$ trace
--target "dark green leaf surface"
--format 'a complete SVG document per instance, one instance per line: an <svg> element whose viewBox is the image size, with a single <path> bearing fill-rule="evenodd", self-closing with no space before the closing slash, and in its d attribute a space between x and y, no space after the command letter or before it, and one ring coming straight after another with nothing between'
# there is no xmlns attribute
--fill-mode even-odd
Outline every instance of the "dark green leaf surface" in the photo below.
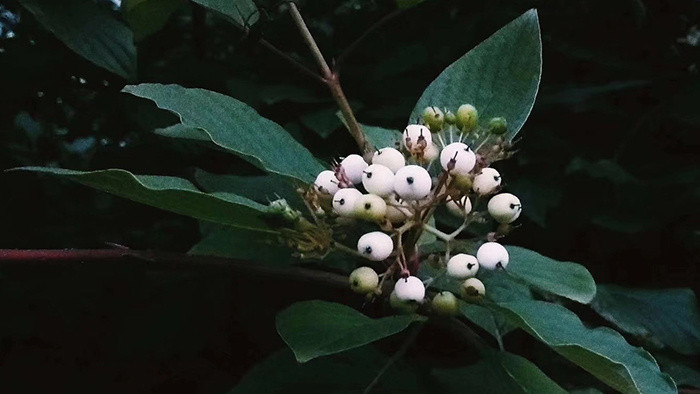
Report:
<svg viewBox="0 0 700 394"><path fill-rule="evenodd" d="M287 349L275 353L255 366L229 394L286 393L359 393L364 390L388 361L389 357L368 346L342 353L317 359L301 364L296 361L292 352ZM397 360L385 373L372 392L382 393L397 392L416 393L439 393L439 391L419 379L419 374L401 360Z"/></svg>
<svg viewBox="0 0 700 394"><path fill-rule="evenodd" d="M392 316L376 319L370 318L347 306L340 304L316 300L296 303L278 314L276 320L277 331L294 353L298 362L305 362L317 357L337 353L364 345L395 334L407 328L412 322L426 320L420 315L408 315Z"/></svg>
<svg viewBox="0 0 700 394"><path fill-rule="evenodd" d="M596 296L591 305L594 310L621 330L648 340L660 347L667 346L682 354L695 354L700 353L700 312L695 294L689 289L663 289L655 290L629 289L613 285L600 285Z"/></svg>
<svg viewBox="0 0 700 394"><path fill-rule="evenodd" d="M459 312L470 321L483 329L494 337L500 340L503 334L496 320L496 312L492 311L485 307L475 304L463 302L459 301Z"/></svg>
<svg viewBox="0 0 700 394"><path fill-rule="evenodd" d="M170 17L173 12L182 7L185 2L184 0L123 0L121 7L126 19L130 26L136 40L138 41L162 29Z"/></svg>
<svg viewBox="0 0 700 394"><path fill-rule="evenodd" d="M401 132L394 130L376 126L372 126L362 125L363 129L371 145L376 148L393 147L397 149L401 139Z"/></svg>
<svg viewBox="0 0 700 394"><path fill-rule="evenodd" d="M277 174L295 178L307 182L313 181L318 173L325 168L312 156L310 152L295 140L279 125L259 115L255 110L243 103L230 97L214 92L201 89L185 88L177 85L141 84L124 87L125 92L154 101L158 107L178 114L183 127L167 128L160 134L172 137L209 141L241 157L262 169Z"/></svg>
<svg viewBox="0 0 700 394"><path fill-rule="evenodd" d="M591 275L586 268L578 264L570 262L561 262L541 255L533 251L518 246L506 246L510 256L510 262L507 269L509 273L533 286L538 289L582 303L589 303L596 294L596 285Z"/></svg>
<svg viewBox="0 0 700 394"><path fill-rule="evenodd" d="M476 363L465 368L453 369L437 369L433 371L434 376L442 383L447 386L446 391L452 393L462 393L467 392L492 394L515 393L566 393L566 391L553 381L535 365L526 359L512 353L495 351L485 355Z"/></svg>
<svg viewBox="0 0 700 394"><path fill-rule="evenodd" d="M267 207L246 198L229 193L203 193L187 180L180 178L165 176L136 175L124 170L114 169L86 172L55 168L39 167L24 167L17 170L45 173L58 176L122 197L162 209L199 219L260 231L271 231L259 217L266 212Z"/></svg>
<svg viewBox="0 0 700 394"><path fill-rule="evenodd" d="M700 362L697 360L683 360L675 355L671 355L667 353L654 353L654 357L658 362L662 370L670 375L679 386L690 386L700 388Z"/></svg>
<svg viewBox="0 0 700 394"><path fill-rule="evenodd" d="M286 266L292 262L291 250L281 245L275 235L252 230L223 226L219 226L204 236L201 241L191 248L188 253L198 255L214 256L254 261L252 262Z"/></svg>
<svg viewBox="0 0 700 394"><path fill-rule="evenodd" d="M259 13L255 4L252 0L192 0L196 3L220 13L228 17L233 21L240 26L251 26L259 20Z"/></svg>
<svg viewBox="0 0 700 394"><path fill-rule="evenodd" d="M264 204L266 204L280 197L286 199L289 204L299 209L303 208L303 203L293 184L287 178L273 174L257 176L219 175L209 173L199 169L195 171L194 178L198 186L208 192L226 192L236 194Z"/></svg>
<svg viewBox="0 0 700 394"><path fill-rule="evenodd" d="M614 389L623 393L673 393L677 391L672 379L666 374L661 372L655 360L646 350L632 346L617 332L605 327L590 329L586 327L574 313L559 305L541 301L517 301L500 303L498 308L508 317L511 322L554 349L563 356L581 367Z"/></svg>
<svg viewBox="0 0 700 394"><path fill-rule="evenodd" d="M49 30L70 49L91 62L126 79L133 79L136 71L136 49L133 43L133 36L131 30L115 18L108 9L90 0L20 0L21 4L30 11L41 24Z"/></svg>
<svg viewBox="0 0 700 394"><path fill-rule="evenodd" d="M540 81L542 59L541 54L541 43L538 16L536 10L530 10L501 29L445 69L424 91L409 118L409 123L420 116L425 107L430 106L446 107L454 111L462 104L469 103L475 106L479 112L480 122L484 123L492 117L505 117L508 123L508 138L514 137L526 121L534 104Z"/></svg>

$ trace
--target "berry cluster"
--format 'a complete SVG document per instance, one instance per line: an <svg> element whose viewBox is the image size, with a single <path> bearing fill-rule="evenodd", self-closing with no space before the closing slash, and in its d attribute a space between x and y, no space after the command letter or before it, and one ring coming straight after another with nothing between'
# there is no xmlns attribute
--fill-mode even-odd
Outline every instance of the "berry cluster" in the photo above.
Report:
<svg viewBox="0 0 700 394"><path fill-rule="evenodd" d="M475 277L480 269L505 269L509 260L508 251L497 241L510 231L522 208L519 199L511 193L501 193L502 181L500 173L489 165L512 155L504 136L508 126L503 118L491 118L484 127L479 124L477 110L470 104L459 106L455 114L432 107L425 108L421 124L411 124L404 129L401 141L394 146L377 149L368 160L357 154L347 156L330 170L320 172L311 188L301 190L316 224L301 226L303 230L288 234L287 242L302 252L310 252L312 245L321 256L334 249L350 252L374 263L352 271L349 278L351 289L372 299L390 291L389 304L399 312L413 312L422 305L438 314L454 314L457 310L457 296L445 291L433 295L431 303L426 303L426 282L416 276L421 262L427 257L438 262L445 275L461 282L461 297L468 300L477 299L485 294L484 284ZM464 253L451 254L454 241L472 223L486 223L490 218L498 223L496 231L486 234L475 255ZM444 233L428 223L440 206L463 221L461 226L451 233ZM432 234L445 243L444 256L422 256L418 242L424 232ZM342 244L333 237L350 237L353 229L364 229L354 250ZM287 214L298 220L300 215Z"/></svg>

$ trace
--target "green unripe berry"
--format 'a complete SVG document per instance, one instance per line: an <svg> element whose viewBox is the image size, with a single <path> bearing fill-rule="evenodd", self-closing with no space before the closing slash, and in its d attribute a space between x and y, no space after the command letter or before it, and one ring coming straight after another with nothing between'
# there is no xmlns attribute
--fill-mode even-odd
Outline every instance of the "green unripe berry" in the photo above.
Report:
<svg viewBox="0 0 700 394"><path fill-rule="evenodd" d="M469 300L477 300L485 295L485 287L482 281L473 277L466 280L462 283L461 290L462 297Z"/></svg>
<svg viewBox="0 0 700 394"><path fill-rule="evenodd" d="M360 294L366 294L372 292L377 288L379 281L377 273L371 267L359 267L350 274L349 279L350 286L353 291Z"/></svg>
<svg viewBox="0 0 700 394"><path fill-rule="evenodd" d="M456 122L456 118L455 114L451 111L447 111L445 114L445 122L450 125L454 125Z"/></svg>
<svg viewBox="0 0 700 394"><path fill-rule="evenodd" d="M474 106L469 104L462 104L458 109L456 115L456 124L462 132L467 133L473 130L477 126L478 120L478 112Z"/></svg>
<svg viewBox="0 0 700 394"><path fill-rule="evenodd" d="M387 206L385 201L379 196L371 194L365 194L356 199L354 214L355 212L355 217L364 220L377 222L383 220L387 212Z"/></svg>
<svg viewBox="0 0 700 394"><path fill-rule="evenodd" d="M422 114L423 120L428 127L432 132L436 132L441 130L445 120L443 112L437 107L433 106L431 107L426 107Z"/></svg>
<svg viewBox="0 0 700 394"><path fill-rule="evenodd" d="M489 120L488 129L490 133L496 135L500 135L504 134L507 130L507 123L505 118L501 117L496 117Z"/></svg>
<svg viewBox="0 0 700 394"><path fill-rule="evenodd" d="M447 291L443 291L434 296L431 306L434 313L443 316L452 316L458 314L458 303L457 299L453 293Z"/></svg>

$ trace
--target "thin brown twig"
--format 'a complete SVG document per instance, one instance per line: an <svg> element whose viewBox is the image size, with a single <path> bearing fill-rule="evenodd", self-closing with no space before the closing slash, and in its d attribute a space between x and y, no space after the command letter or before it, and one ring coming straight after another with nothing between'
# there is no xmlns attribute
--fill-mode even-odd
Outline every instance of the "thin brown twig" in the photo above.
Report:
<svg viewBox="0 0 700 394"><path fill-rule="evenodd" d="M295 3L289 2L289 11L297 27L321 69L324 80L341 112L350 133L355 140L360 150L367 160L373 152L373 150L364 133L361 126L355 117L354 113L341 86L338 73L331 70L312 35L309 30Z"/></svg>

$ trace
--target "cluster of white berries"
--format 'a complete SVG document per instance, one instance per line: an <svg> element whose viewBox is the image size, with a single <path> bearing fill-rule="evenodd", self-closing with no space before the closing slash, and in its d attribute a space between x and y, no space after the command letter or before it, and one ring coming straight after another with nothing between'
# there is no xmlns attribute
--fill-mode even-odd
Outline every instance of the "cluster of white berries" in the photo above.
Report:
<svg viewBox="0 0 700 394"><path fill-rule="evenodd" d="M489 138L503 134L507 128L503 118L491 118L486 129L478 127L478 113L472 105L464 104L457 110L456 115L433 107L426 108L423 117L424 124L411 124L404 129L400 147L386 147L376 150L368 162L360 155L352 154L346 157L331 170L322 171L313 183L316 194L330 199L331 213L319 208L321 214L337 215L347 223L359 219L377 223L380 231L372 231L361 236L357 242L357 253L370 261L385 262L386 272L380 275L371 267L361 267L352 272L349 279L352 290L360 294L379 295L385 279L397 277L389 299L391 306L400 311L415 311L423 302L426 296L425 283L415 275L417 264L410 266L406 254L413 254L401 242L405 231L413 230L423 231L436 206L444 204L449 212L465 220L465 225L470 218L485 219L472 209L488 199L486 210L496 222L506 225L516 220L521 212L521 200L509 193L500 193L502 178L497 170L487 166L492 161L489 157L478 153L463 141L485 136L477 151L484 145L491 152L503 151L486 144ZM448 276L462 282L462 297L468 299L485 295L485 285L475 277L480 268L489 269L506 268L509 258L507 250L495 240L499 237L491 237L478 248L475 256L463 253L445 256L444 267ZM436 313L451 314L456 312L458 298L450 292L441 292L433 297L431 307ZM458 140L454 141L453 132L457 132Z"/></svg>

